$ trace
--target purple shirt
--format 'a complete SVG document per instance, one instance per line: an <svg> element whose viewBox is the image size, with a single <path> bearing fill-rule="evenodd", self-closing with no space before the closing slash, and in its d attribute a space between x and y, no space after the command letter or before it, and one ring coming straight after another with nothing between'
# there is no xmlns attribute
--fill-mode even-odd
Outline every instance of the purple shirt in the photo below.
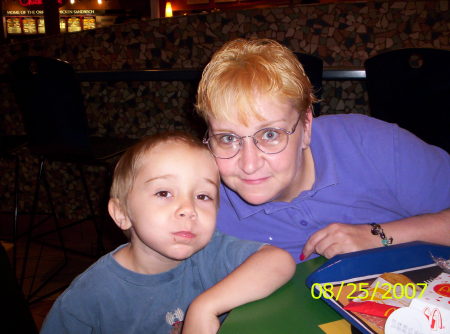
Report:
<svg viewBox="0 0 450 334"><path fill-rule="evenodd" d="M221 188L221 199L218 217L218 230L245 239L269 243L289 251L297 262L305 243L314 232L334 222L361 224L373 222L382 223L420 214L437 212L450 207L450 155L443 150L425 143L409 132L394 125L361 114L321 116L313 120L311 146L315 167L315 182L311 190L303 192L290 202L271 202L260 205L251 205L242 200L237 194L223 184Z"/></svg>

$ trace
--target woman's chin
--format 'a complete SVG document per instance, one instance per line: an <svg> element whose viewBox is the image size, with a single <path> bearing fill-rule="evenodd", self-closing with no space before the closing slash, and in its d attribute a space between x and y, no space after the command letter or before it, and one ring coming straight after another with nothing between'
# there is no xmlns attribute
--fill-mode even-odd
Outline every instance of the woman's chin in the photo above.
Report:
<svg viewBox="0 0 450 334"><path fill-rule="evenodd" d="M243 200L252 205L258 205L273 201L272 200L272 198L266 194L245 194L241 195L241 197Z"/></svg>

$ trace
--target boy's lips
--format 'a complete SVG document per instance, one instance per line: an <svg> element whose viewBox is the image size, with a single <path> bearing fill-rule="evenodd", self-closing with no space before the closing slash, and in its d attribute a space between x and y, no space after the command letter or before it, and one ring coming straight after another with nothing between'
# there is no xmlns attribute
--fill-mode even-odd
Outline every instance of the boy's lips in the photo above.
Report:
<svg viewBox="0 0 450 334"><path fill-rule="evenodd" d="M184 238L191 239L195 237L196 235L193 233L189 231L180 231L172 233L176 236Z"/></svg>

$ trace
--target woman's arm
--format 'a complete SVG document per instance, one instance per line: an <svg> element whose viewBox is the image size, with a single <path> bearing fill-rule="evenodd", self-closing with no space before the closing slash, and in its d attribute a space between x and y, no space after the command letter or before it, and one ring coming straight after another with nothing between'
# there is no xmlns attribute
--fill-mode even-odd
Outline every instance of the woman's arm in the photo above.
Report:
<svg viewBox="0 0 450 334"><path fill-rule="evenodd" d="M339 254L362 250L379 247L383 247L379 235L371 235L371 226L367 224L357 225L337 223L333 223L313 234L304 246L303 253L303 259L308 258L313 252L329 258ZM425 214L411 217L382 224L381 225L387 238L393 237L393 244L398 244L413 241L420 241L446 245L450 246L450 208L437 213Z"/></svg>
<svg viewBox="0 0 450 334"><path fill-rule="evenodd" d="M268 245L264 245L256 252L250 256L238 267L226 277L215 285L198 296L191 304L189 308L184 322L183 333L186 334L216 333L219 328L219 323L218 316L229 311L238 306L267 296L284 284L292 277L295 271L295 263L290 254L284 250Z"/></svg>

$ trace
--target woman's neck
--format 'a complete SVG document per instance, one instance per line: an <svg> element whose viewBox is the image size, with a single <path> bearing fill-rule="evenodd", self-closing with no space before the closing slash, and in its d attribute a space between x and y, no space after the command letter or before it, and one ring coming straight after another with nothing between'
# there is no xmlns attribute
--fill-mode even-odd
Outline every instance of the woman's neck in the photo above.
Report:
<svg viewBox="0 0 450 334"><path fill-rule="evenodd" d="M295 186L290 187L290 189L275 201L280 201L289 202L296 198L301 192L311 190L314 184L315 180L315 172L314 161L310 147L308 146L307 148L303 149L302 160L299 173L296 179L293 180Z"/></svg>

